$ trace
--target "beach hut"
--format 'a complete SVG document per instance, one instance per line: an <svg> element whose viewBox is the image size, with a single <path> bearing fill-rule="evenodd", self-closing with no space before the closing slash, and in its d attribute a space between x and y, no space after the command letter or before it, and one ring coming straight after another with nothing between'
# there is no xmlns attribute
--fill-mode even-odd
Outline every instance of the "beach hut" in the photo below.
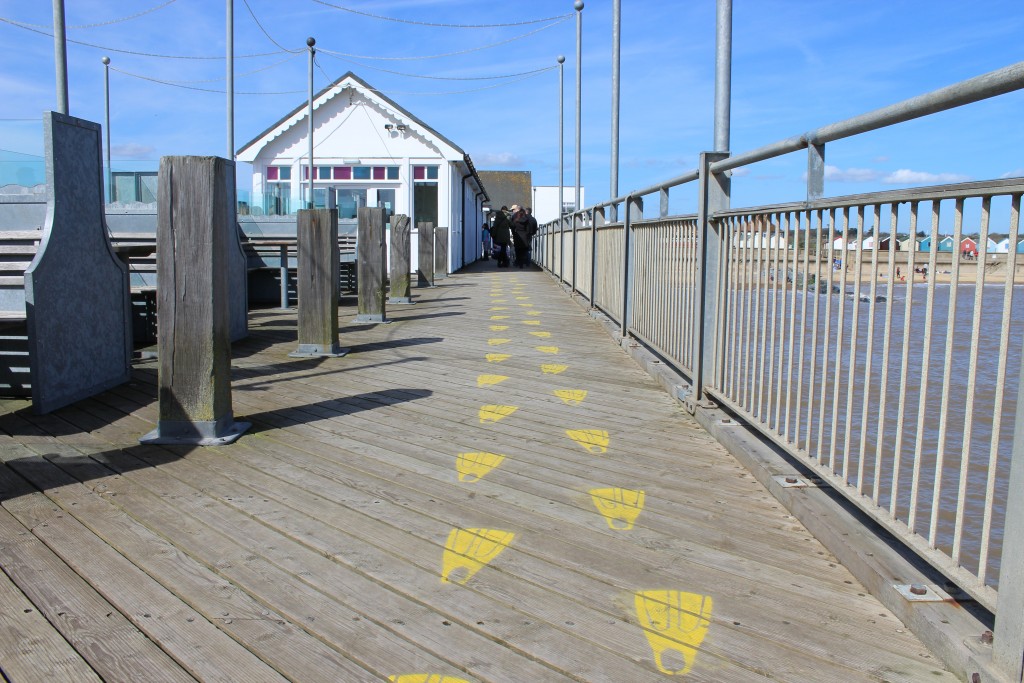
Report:
<svg viewBox="0 0 1024 683"><path fill-rule="evenodd" d="M960 253L963 255L977 256L979 252L978 242L974 239L970 237L962 237L960 244Z"/></svg>
<svg viewBox="0 0 1024 683"><path fill-rule="evenodd" d="M1009 238L995 239L990 236L987 240L987 246L986 251L989 253L1007 253L1009 246Z"/></svg>
<svg viewBox="0 0 1024 683"><path fill-rule="evenodd" d="M856 250L858 247L858 240L854 239L847 240L847 237L838 237L833 240L833 250L837 251L848 250Z"/></svg>
<svg viewBox="0 0 1024 683"><path fill-rule="evenodd" d="M1023 240L1018 241L1016 248L1016 253L1020 254L1024 252L1024 239L1021 239Z"/></svg>
<svg viewBox="0 0 1024 683"><path fill-rule="evenodd" d="M890 249L897 251L901 251L901 242L890 235L886 235L879 240L878 249L880 251L890 251Z"/></svg>
<svg viewBox="0 0 1024 683"><path fill-rule="evenodd" d="M916 238L912 237L908 237L897 241L898 246L900 251L913 251L917 249L918 245Z"/></svg>
<svg viewBox="0 0 1024 683"><path fill-rule="evenodd" d="M940 239L937 248L937 252L945 252L950 253L954 251L954 241L951 236L947 236Z"/></svg>
<svg viewBox="0 0 1024 683"><path fill-rule="evenodd" d="M932 240L931 236L927 236L918 240L917 245L917 251L926 252L930 252L932 247L931 246Z"/></svg>

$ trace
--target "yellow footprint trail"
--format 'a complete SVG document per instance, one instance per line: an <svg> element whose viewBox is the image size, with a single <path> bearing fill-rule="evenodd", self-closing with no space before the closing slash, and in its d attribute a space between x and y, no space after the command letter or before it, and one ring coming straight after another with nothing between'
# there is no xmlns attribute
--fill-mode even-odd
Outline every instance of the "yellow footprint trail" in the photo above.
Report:
<svg viewBox="0 0 1024 683"><path fill-rule="evenodd" d="M581 404L586 397L588 393L586 390L566 390L555 390L553 394L565 403L565 404L574 406Z"/></svg>
<svg viewBox="0 0 1024 683"><path fill-rule="evenodd" d="M541 369L542 373L547 374L560 374L569 368L567 365L555 364L542 364Z"/></svg>
<svg viewBox="0 0 1024 683"><path fill-rule="evenodd" d="M479 413L479 420L481 424L493 423L497 422L514 413L519 408L516 406L494 405L485 405L480 408Z"/></svg>
<svg viewBox="0 0 1024 683"><path fill-rule="evenodd" d="M510 378L509 377L500 375L490 374L480 374L477 379L477 387L483 387L496 385Z"/></svg>
<svg viewBox="0 0 1024 683"><path fill-rule="evenodd" d="M609 442L609 435L607 431L603 430L566 430L566 435L575 442L592 454L602 454L606 453Z"/></svg>
<svg viewBox="0 0 1024 683"><path fill-rule="evenodd" d="M511 358L511 354L489 353L485 355L487 362L499 363Z"/></svg>
<svg viewBox="0 0 1024 683"><path fill-rule="evenodd" d="M488 346L497 346L509 343L512 339L504 338L493 338L488 340Z"/></svg>
<svg viewBox="0 0 1024 683"><path fill-rule="evenodd" d="M388 680L392 683L470 683L465 679L439 674L404 674L402 675L391 675Z"/></svg>
<svg viewBox="0 0 1024 683"><path fill-rule="evenodd" d="M559 353L559 347L553 346L539 346L535 347L537 351L548 354L554 355Z"/></svg>
<svg viewBox="0 0 1024 683"><path fill-rule="evenodd" d="M632 529L636 520L643 508L645 496L644 491L618 488L602 488L600 489L591 489L589 493L598 511L605 519L612 530L628 530Z"/></svg>
<svg viewBox="0 0 1024 683"><path fill-rule="evenodd" d="M504 331L509 329L509 325L490 325L490 330L493 331Z"/></svg>
<svg viewBox="0 0 1024 683"><path fill-rule="evenodd" d="M546 331L532 331L528 333L535 337L542 338L547 338L551 337L551 333Z"/></svg>
<svg viewBox="0 0 1024 683"><path fill-rule="evenodd" d="M478 481L501 463L505 459L504 455L487 452L469 452L458 454L456 462L456 470L458 474L459 481L465 483L474 483Z"/></svg>
<svg viewBox="0 0 1024 683"><path fill-rule="evenodd" d="M699 648L708 630L712 608L712 597L704 595L679 591L659 590L655 591L638 591L635 595L635 604L638 621L642 627L652 649L656 667L663 673L670 675L684 675L691 670ZM665 654L675 652L682 657L682 667L670 668L665 661Z"/></svg>
<svg viewBox="0 0 1024 683"><path fill-rule="evenodd" d="M523 320L522 323L526 325L540 325L542 321L538 320Z"/></svg>
<svg viewBox="0 0 1024 683"><path fill-rule="evenodd" d="M463 585L481 569L495 559L514 539L515 534L509 531L486 529L453 529L448 537L443 555L442 570L442 583L454 582ZM453 576L457 571L461 577Z"/></svg>

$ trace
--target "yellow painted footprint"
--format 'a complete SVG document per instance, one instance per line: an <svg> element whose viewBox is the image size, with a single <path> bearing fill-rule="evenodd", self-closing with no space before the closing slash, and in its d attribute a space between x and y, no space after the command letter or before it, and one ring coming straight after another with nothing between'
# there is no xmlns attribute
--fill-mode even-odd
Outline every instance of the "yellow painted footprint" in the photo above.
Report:
<svg viewBox="0 0 1024 683"><path fill-rule="evenodd" d="M391 675L388 680L392 683L469 683L467 680L457 677L438 674L405 674L401 675Z"/></svg>
<svg viewBox="0 0 1024 683"><path fill-rule="evenodd" d="M504 376L491 374L480 374L477 379L477 386L479 387L494 386L508 379L508 376Z"/></svg>
<svg viewBox="0 0 1024 683"><path fill-rule="evenodd" d="M496 346L503 345L509 343L512 339L504 338L492 338L488 340L488 346Z"/></svg>
<svg viewBox="0 0 1024 683"><path fill-rule="evenodd" d="M511 316L505 315L492 315L491 317L490 315L490 320L505 320L509 318Z"/></svg>
<svg viewBox="0 0 1024 683"><path fill-rule="evenodd" d="M636 519L644 507L645 492L641 490L633 490L618 488L604 488L602 489L591 489L589 492L595 505L599 512L606 520L610 528L614 530L628 530L633 528Z"/></svg>
<svg viewBox="0 0 1024 683"><path fill-rule="evenodd" d="M526 315L534 316L538 316L542 315L540 311L532 310L526 312Z"/></svg>
<svg viewBox="0 0 1024 683"><path fill-rule="evenodd" d="M523 320L522 323L526 325L540 325L542 321L538 320Z"/></svg>
<svg viewBox="0 0 1024 683"><path fill-rule="evenodd" d="M490 325L489 329L492 331L504 331L509 329L509 325Z"/></svg>
<svg viewBox="0 0 1024 683"><path fill-rule="evenodd" d="M642 627L652 649L656 667L663 673L670 675L683 675L689 672L709 628L713 602L711 596L679 591L660 590L656 591L638 591L635 595L635 604L638 621ZM665 661L665 654L674 652L681 656L681 666L670 666Z"/></svg>
<svg viewBox="0 0 1024 683"><path fill-rule="evenodd" d="M487 362L493 362L497 363L502 362L506 360L512 356L508 354L489 353L485 355Z"/></svg>
<svg viewBox="0 0 1024 683"><path fill-rule="evenodd" d="M530 297L526 296L515 296L516 300L524 301L528 301Z"/></svg>
<svg viewBox="0 0 1024 683"><path fill-rule="evenodd" d="M489 308L489 311L504 311L508 310L508 307L502 306L497 306Z"/></svg>
<svg viewBox="0 0 1024 683"><path fill-rule="evenodd" d="M603 430L566 430L567 436L586 450L593 454L602 454L607 452L607 448L609 444L609 435L607 431Z"/></svg>
<svg viewBox="0 0 1024 683"><path fill-rule="evenodd" d="M467 483L474 483L479 480L502 462L506 456L487 452L468 452L458 454L456 465L459 481Z"/></svg>
<svg viewBox="0 0 1024 683"><path fill-rule="evenodd" d="M541 364L541 370L543 374L560 374L569 368L567 365L555 364Z"/></svg>
<svg viewBox="0 0 1024 683"><path fill-rule="evenodd" d="M495 405L491 404L482 406L479 411L479 420L481 424L493 423L497 422L514 413L519 408L515 406Z"/></svg>
<svg viewBox="0 0 1024 683"><path fill-rule="evenodd" d="M536 337L541 338L547 338L551 337L551 333L546 331L531 331L530 334Z"/></svg>
<svg viewBox="0 0 1024 683"><path fill-rule="evenodd" d="M535 347L537 351L548 354L559 354L559 348L554 346L539 346Z"/></svg>
<svg viewBox="0 0 1024 683"><path fill-rule="evenodd" d="M588 393L586 390L554 390L554 395L559 398L568 405L580 405L586 397Z"/></svg>
<svg viewBox="0 0 1024 683"><path fill-rule="evenodd" d="M442 574L442 582L446 584L450 581L464 585L475 574L499 555L514 539L515 534L509 531L486 529L453 529L449 535L443 555ZM452 576L458 572L458 577Z"/></svg>

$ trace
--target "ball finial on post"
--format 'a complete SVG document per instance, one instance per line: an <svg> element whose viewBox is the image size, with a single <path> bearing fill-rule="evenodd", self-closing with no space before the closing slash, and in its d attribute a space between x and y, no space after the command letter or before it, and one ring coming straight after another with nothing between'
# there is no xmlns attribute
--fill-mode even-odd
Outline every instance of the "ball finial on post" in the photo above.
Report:
<svg viewBox="0 0 1024 683"><path fill-rule="evenodd" d="M104 56L101 58L101 62L105 65L109 65L111 60L108 56Z"/></svg>
<svg viewBox="0 0 1024 683"><path fill-rule="evenodd" d="M556 59L559 64L563 64L565 61L565 56L563 55L558 55Z"/></svg>
<svg viewBox="0 0 1024 683"><path fill-rule="evenodd" d="M584 4L583 0L576 0L574 4L574 9L578 12L583 10L584 6Z"/></svg>
<svg viewBox="0 0 1024 683"><path fill-rule="evenodd" d="M314 37L308 37L306 41L307 46L311 48L315 46L316 42Z"/></svg>

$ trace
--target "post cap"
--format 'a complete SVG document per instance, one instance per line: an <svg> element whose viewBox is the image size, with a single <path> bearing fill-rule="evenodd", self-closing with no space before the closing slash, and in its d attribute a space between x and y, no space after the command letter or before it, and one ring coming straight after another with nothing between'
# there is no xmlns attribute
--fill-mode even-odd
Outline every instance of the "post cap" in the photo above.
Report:
<svg viewBox="0 0 1024 683"><path fill-rule="evenodd" d="M576 0L574 4L574 9L577 11L582 11L584 7L584 3L583 0Z"/></svg>
<svg viewBox="0 0 1024 683"><path fill-rule="evenodd" d="M559 64L561 64L565 62L565 56L563 55L558 55L556 59Z"/></svg>
<svg viewBox="0 0 1024 683"><path fill-rule="evenodd" d="M108 56L104 56L101 58L101 62L105 65L109 65L110 61L111 61L109 57Z"/></svg>
<svg viewBox="0 0 1024 683"><path fill-rule="evenodd" d="M314 37L308 37L306 41L307 46L311 47L315 46L316 42Z"/></svg>

